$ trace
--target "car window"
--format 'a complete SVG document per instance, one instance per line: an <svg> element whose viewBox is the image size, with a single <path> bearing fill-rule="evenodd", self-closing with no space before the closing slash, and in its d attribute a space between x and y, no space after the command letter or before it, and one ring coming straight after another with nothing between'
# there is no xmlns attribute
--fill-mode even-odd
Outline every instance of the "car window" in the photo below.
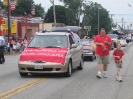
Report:
<svg viewBox="0 0 133 99"><path fill-rule="evenodd" d="M84 46L85 43L85 45L89 45L92 44L92 40L81 40L81 42Z"/></svg>
<svg viewBox="0 0 133 99"><path fill-rule="evenodd" d="M75 36L76 40L75 38L76 42L75 43L79 45L81 44L80 38L76 33Z"/></svg>
<svg viewBox="0 0 133 99"><path fill-rule="evenodd" d="M66 35L39 35L35 36L29 44L28 47L39 47L43 48L48 47L54 47L52 48L56 47L67 48L68 46L68 40Z"/></svg>
<svg viewBox="0 0 133 99"><path fill-rule="evenodd" d="M113 39L117 38L117 36L115 35L108 35Z"/></svg>

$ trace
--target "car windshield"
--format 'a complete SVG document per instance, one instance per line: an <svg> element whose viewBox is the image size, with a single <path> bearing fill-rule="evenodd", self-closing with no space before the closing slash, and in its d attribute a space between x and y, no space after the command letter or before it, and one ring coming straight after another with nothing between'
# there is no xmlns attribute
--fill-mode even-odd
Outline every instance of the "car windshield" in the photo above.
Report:
<svg viewBox="0 0 133 99"><path fill-rule="evenodd" d="M81 40L81 44L83 44L90 45L92 42L92 40Z"/></svg>
<svg viewBox="0 0 133 99"><path fill-rule="evenodd" d="M113 39L118 37L115 35L108 35Z"/></svg>
<svg viewBox="0 0 133 99"><path fill-rule="evenodd" d="M37 35L37 37L36 35L30 43L29 43L28 47L31 48L29 47L34 48L67 48L68 46L68 40L66 35Z"/></svg>

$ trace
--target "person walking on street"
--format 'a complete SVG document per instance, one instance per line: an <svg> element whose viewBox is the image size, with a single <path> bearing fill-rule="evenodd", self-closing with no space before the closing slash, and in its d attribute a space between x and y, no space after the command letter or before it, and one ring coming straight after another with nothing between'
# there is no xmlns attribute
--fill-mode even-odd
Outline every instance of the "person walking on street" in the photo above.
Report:
<svg viewBox="0 0 133 99"><path fill-rule="evenodd" d="M113 54L116 66L117 70L117 74L115 78L117 81L122 82L122 79L120 74L120 70L122 67L122 60L124 56L124 53L121 49L121 44L119 42L116 46L118 47L116 48L118 49L114 50Z"/></svg>
<svg viewBox="0 0 133 99"><path fill-rule="evenodd" d="M95 37L94 42L96 45L96 51L95 51L97 59L98 67L97 66L98 72L96 76L97 78L101 78L102 64L103 66L103 77L106 78L107 78L107 74L106 76L107 70L107 66L109 63L109 54L110 48L112 44L112 42L111 38L107 35L106 36L106 32L104 28L102 28L100 32L100 34Z"/></svg>

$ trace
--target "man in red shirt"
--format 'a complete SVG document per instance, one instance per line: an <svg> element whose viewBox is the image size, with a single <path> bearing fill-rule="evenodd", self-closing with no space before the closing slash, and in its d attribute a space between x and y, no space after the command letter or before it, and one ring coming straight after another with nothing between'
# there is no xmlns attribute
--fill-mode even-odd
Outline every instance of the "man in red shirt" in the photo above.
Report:
<svg viewBox="0 0 133 99"><path fill-rule="evenodd" d="M95 52L97 57L98 67L98 73L96 77L99 78L101 78L102 65L103 63L103 72L104 70L103 77L106 78L107 78L106 74L107 70L107 66L109 63L109 54L110 48L112 44L112 42L111 38L107 35L106 36L106 32L104 28L102 28L100 32L100 34L95 37L94 41L96 45L96 52Z"/></svg>

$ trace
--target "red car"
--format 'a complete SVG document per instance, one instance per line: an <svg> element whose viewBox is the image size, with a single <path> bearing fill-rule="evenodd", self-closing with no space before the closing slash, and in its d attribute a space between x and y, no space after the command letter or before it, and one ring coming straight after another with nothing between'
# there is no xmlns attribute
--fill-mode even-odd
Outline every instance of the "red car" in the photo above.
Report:
<svg viewBox="0 0 133 99"><path fill-rule="evenodd" d="M91 39L81 39L81 41L83 48L83 52L84 58L89 58L90 61L92 61L96 58L95 53L92 49L92 44L93 40Z"/></svg>

